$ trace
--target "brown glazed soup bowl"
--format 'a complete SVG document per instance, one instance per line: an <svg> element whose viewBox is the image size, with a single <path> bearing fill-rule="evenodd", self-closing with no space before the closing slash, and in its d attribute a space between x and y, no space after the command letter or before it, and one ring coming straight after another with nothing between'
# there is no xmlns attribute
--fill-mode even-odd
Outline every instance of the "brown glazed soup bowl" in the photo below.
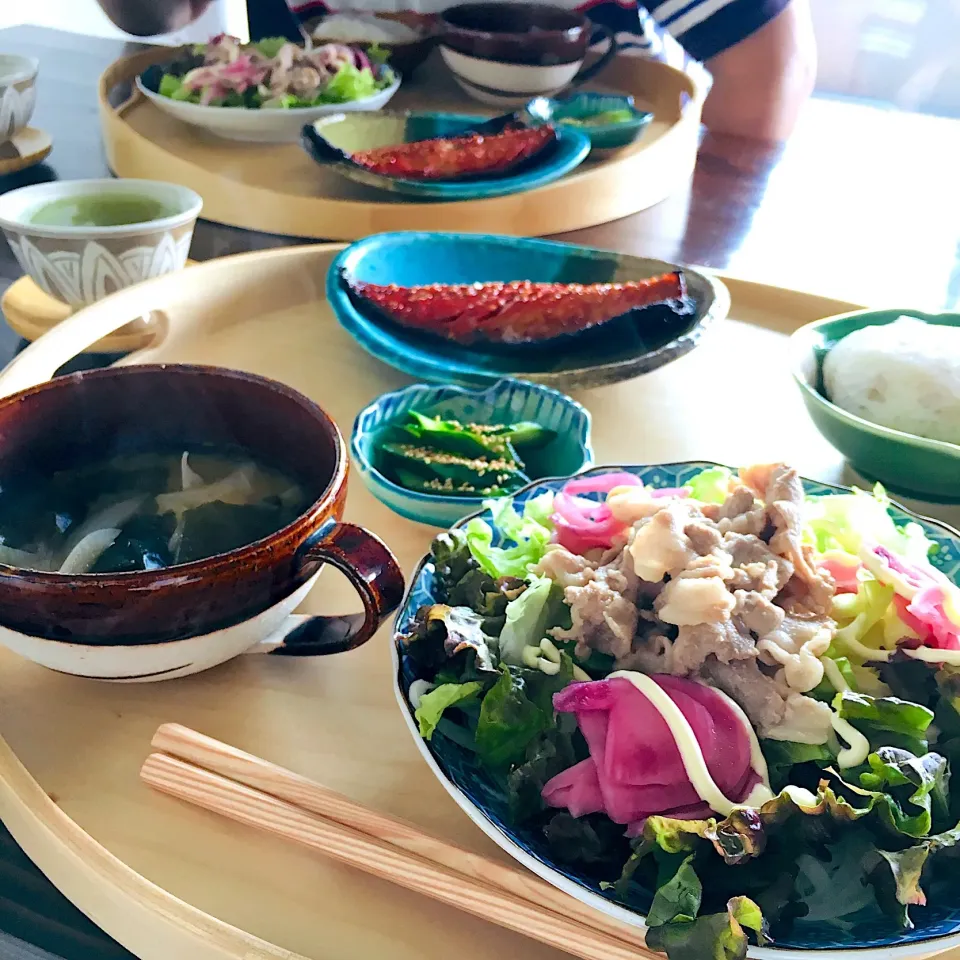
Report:
<svg viewBox="0 0 960 960"><path fill-rule="evenodd" d="M202 560L155 570L123 573L66 575L0 565L0 642L39 663L64 672L110 680L156 680L193 673L250 650L291 655L329 654L350 650L367 641L400 602L404 591L403 575L388 548L369 531L341 521L347 492L348 453L337 426L318 405L289 387L258 376L219 368L177 365L142 365L87 372L58 378L0 400L0 477L24 470L50 472L99 456L211 444L238 446L297 479L311 502L293 522L262 540ZM337 617L290 617L326 563L341 569L363 601L364 613Z"/></svg>

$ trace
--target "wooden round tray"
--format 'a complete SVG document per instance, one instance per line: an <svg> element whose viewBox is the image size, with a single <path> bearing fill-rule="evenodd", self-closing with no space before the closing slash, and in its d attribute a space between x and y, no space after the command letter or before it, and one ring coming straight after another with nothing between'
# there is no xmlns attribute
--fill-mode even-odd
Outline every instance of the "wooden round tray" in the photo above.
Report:
<svg viewBox="0 0 960 960"><path fill-rule="evenodd" d="M375 232L395 230L453 230L532 236L552 234L601 224L647 209L681 186L692 174L699 140L700 117L706 91L680 70L638 57L619 57L603 72L603 83L591 87L633 93L638 105L654 111L654 119L637 144L599 159L590 159L573 173L546 187L505 197L461 202L417 202L356 184L314 163L297 144L246 144L218 139L169 117L137 93L117 109L112 106L108 95L119 85L128 83L148 66L171 57L170 49L151 50L117 60L100 78L100 115L108 163L117 175L170 181L192 188L204 198L203 218L252 230L316 239L358 239ZM489 111L464 96L436 53L398 93L389 108L482 113Z"/></svg>
<svg viewBox="0 0 960 960"><path fill-rule="evenodd" d="M150 791L137 778L157 725L169 721L182 723L320 781L371 806L405 818L470 849L500 858L504 856L463 814L431 775L410 739L392 693L389 628L356 652L319 660L245 657L194 677L146 685L108 685L50 672L0 648L0 819L53 882L98 924L143 960L456 960L563 960L560 953L274 839ZM124 290L73 316L26 350L0 377L0 395L43 380L86 346L135 317L154 311L162 321L155 344L122 362L208 362L265 374L294 386L325 406L347 435L357 412L376 395L410 381L361 350L338 324L324 298L324 275L339 246L312 246L241 255L207 263ZM726 281L732 296L731 318L719 323L690 355L637 380L577 394L593 414L597 462L645 462L705 458L736 463L787 457L811 477L846 480L839 456L812 427L787 368L784 334L813 319L852 308L848 303L737 281ZM366 525L389 542L409 574L435 532L396 516L369 494L356 474L351 480L346 519ZM353 595L334 571L326 571L305 605L309 611L341 610ZM751 376L722 376L747 364ZM725 403L716 403L717 382L724 383ZM750 407L750 430L736 410Z"/></svg>

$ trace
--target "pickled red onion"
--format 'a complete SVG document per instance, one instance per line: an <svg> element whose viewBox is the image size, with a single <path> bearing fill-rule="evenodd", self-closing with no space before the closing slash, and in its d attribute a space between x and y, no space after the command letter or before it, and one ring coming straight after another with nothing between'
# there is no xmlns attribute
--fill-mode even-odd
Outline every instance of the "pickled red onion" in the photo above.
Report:
<svg viewBox="0 0 960 960"><path fill-rule="evenodd" d="M902 577L911 585L918 587L934 579L932 575L920 567L905 561L883 546L876 546L873 551L877 556L881 558L892 571Z"/></svg>
<svg viewBox="0 0 960 960"><path fill-rule="evenodd" d="M646 488L637 476L624 472L612 472L594 476L582 477L569 481L555 497L552 520L556 530L554 539L571 552L582 553L594 549L607 549L626 534L630 525L616 519L607 504L587 499L580 494L607 493L619 488L631 487L654 499L690 496L688 488L670 488L662 489Z"/></svg>
<svg viewBox="0 0 960 960"><path fill-rule="evenodd" d="M626 826L630 835L638 835L647 816L656 814L681 818L706 818L713 812L689 778L675 736L662 715L642 692L622 677L574 684L554 695L553 706L558 712L573 713L590 750L590 757L554 776L543 788L542 795L546 805L567 810L575 817L602 811L614 822ZM727 701L711 688L685 678L657 675L652 678L676 704L698 742L708 771L720 792L735 802L743 800L761 779L752 766L751 744L743 726Z"/></svg>
<svg viewBox="0 0 960 960"><path fill-rule="evenodd" d="M910 601L896 593L893 598L893 603L900 621L910 630L922 638L926 636L928 632L926 625L910 612L908 608Z"/></svg>
<svg viewBox="0 0 960 960"><path fill-rule="evenodd" d="M960 650L960 635L956 626L946 615L943 608L943 591L939 585L931 584L921 588L907 605L906 610L919 625L920 629L914 628L924 639L924 644L937 649L952 650Z"/></svg>
<svg viewBox="0 0 960 960"><path fill-rule="evenodd" d="M563 493L567 494L602 493L607 493L619 486L643 486L642 481L633 474L622 472L615 472L592 476L581 477L570 481L563 486Z"/></svg>
<svg viewBox="0 0 960 960"><path fill-rule="evenodd" d="M581 553L598 548L609 548L615 539L625 533L627 526L615 518L607 505L569 495L561 491L555 495L553 519L556 541L572 552Z"/></svg>
<svg viewBox="0 0 960 960"><path fill-rule="evenodd" d="M835 551L834 554L825 554L816 565L830 574L834 581L837 593L857 593L859 588L858 572L861 567L860 561L852 555L839 554Z"/></svg>

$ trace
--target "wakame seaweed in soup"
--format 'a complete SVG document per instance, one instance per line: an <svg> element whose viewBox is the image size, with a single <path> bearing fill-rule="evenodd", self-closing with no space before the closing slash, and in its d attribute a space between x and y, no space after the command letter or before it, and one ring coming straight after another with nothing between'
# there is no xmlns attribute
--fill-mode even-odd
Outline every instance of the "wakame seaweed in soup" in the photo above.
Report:
<svg viewBox="0 0 960 960"><path fill-rule="evenodd" d="M129 572L158 569L210 557L267 537L293 521L306 508L308 499L297 480L232 448L205 448L193 450L119 455L44 474L29 471L0 483L0 562L16 567L68 574Z"/></svg>

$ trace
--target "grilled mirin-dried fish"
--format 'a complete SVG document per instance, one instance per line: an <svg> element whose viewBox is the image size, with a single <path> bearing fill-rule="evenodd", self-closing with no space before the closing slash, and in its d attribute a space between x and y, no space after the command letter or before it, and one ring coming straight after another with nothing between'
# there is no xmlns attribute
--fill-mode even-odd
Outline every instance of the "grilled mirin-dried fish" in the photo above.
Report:
<svg viewBox="0 0 960 960"><path fill-rule="evenodd" d="M510 344L546 341L579 333L617 318L635 309L666 302L683 300L685 287L681 273L676 272L649 279L619 283L571 284L547 282L519 281L448 285L438 284L409 287L371 284L344 278L353 295L369 303L397 324L468 345L483 341Z"/></svg>
<svg viewBox="0 0 960 960"><path fill-rule="evenodd" d="M532 129L520 128L493 135L474 135L423 140L354 153L350 159L356 164L371 172L388 177L415 180L451 180L474 176L503 174L536 155L557 140L555 129L549 124Z"/></svg>

